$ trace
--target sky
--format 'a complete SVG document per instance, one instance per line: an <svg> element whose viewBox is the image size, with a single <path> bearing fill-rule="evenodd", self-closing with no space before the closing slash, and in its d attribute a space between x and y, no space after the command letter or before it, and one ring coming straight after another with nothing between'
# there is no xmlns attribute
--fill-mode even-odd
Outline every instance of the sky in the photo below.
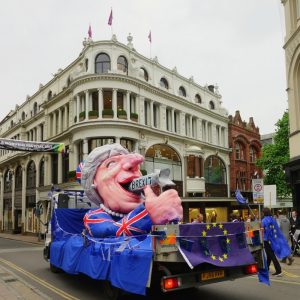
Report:
<svg viewBox="0 0 300 300"><path fill-rule="evenodd" d="M63 69L76 59L83 48L82 43L91 24L94 41L111 39L112 30L119 42L127 44L127 35L131 33L135 50L147 57L156 56L160 64L170 69L176 67L179 74L188 78L193 76L196 83L202 86L209 84L217 85L222 96L222 104L232 116L238 109L243 120L248 121L251 116L263 135L276 131L275 125L288 107L286 90L285 56L283 48L285 35L283 7L280 0L83 0L9 0L1 1L0 20L0 30L1 42L0 55L1 65L0 70L1 104L0 121L12 110L26 100L27 95L33 95L38 89L40 83L45 84L52 79L59 68ZM107 24L111 8L113 12L113 21L112 28ZM150 29L152 37L151 52L148 37Z"/></svg>

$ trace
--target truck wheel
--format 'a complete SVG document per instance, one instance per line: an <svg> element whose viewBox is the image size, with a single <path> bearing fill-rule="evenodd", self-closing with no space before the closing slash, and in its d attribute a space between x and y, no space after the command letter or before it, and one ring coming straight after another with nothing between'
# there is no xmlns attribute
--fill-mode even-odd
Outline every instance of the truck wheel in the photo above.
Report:
<svg viewBox="0 0 300 300"><path fill-rule="evenodd" d="M63 271L61 269L50 263L50 271L53 273L60 273Z"/></svg>
<svg viewBox="0 0 300 300"><path fill-rule="evenodd" d="M110 281L107 280L103 282L104 292L107 297L107 299L112 300L117 300L121 294L121 290L120 289L115 287L111 285Z"/></svg>

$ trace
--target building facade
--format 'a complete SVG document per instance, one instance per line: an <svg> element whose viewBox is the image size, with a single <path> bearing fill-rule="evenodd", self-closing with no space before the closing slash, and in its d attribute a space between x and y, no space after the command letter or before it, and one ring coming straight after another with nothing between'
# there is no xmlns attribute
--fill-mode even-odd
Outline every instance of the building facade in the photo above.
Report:
<svg viewBox="0 0 300 300"><path fill-rule="evenodd" d="M94 42L90 39L84 41L82 51L77 59L64 69L60 69L48 83L40 86L34 95L28 96L25 102L10 112L0 123L0 138L34 141L61 142L65 144L65 154L0 151L0 230L7 231L37 232L38 228L35 212L37 205L40 209L41 219L45 218L49 198L48 194L53 184L59 188L80 189L80 185L72 180L77 166L87 157L88 153L96 147L109 143L119 143L131 151L139 152L146 157L142 167L148 174L157 169L168 168L172 171L170 176L183 200L185 222L189 221L191 209L207 210L207 217L218 209L220 220L227 220L227 208L230 202L229 198L228 113L221 105L221 97L214 86L203 87L194 82L193 77L187 79L180 75L175 68L171 70L159 64L157 58L149 59L135 51L132 41L132 36L128 35L128 45L120 44L114 34L111 40Z"/></svg>
<svg viewBox="0 0 300 300"><path fill-rule="evenodd" d="M300 212L300 67L300 9L300 0L281 0L284 6L286 30L285 42L284 45L286 61L286 69L287 87L289 111L289 118L290 134L289 138L290 154L290 160L286 167L286 172L287 180L291 185L293 193L293 203L295 208Z"/></svg>
<svg viewBox="0 0 300 300"><path fill-rule="evenodd" d="M259 128L255 126L253 118L251 116L248 123L242 120L239 111L236 111L234 116L229 115L229 123L228 127L229 137L229 146L232 150L230 153L230 192L233 197L237 188L241 191L244 197L248 198L249 203L253 203L252 198L252 178L262 178L263 175L261 170L255 166L256 159L261 156L261 150L262 146L260 140ZM248 214L248 210L242 211L242 217L246 218L244 214Z"/></svg>

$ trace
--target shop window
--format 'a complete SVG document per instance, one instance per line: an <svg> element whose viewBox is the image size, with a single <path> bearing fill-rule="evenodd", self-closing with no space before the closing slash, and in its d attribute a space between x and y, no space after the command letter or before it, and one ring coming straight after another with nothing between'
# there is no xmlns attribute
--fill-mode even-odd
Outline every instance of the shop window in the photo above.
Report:
<svg viewBox="0 0 300 300"><path fill-rule="evenodd" d="M36 186L36 169L34 161L31 160L28 165L27 168L27 180L26 184L27 188L35 188Z"/></svg>
<svg viewBox="0 0 300 300"><path fill-rule="evenodd" d="M219 184L226 184L226 168L224 162L217 156L210 156L205 160L204 169L204 173L205 181L206 183Z"/></svg>
<svg viewBox="0 0 300 300"><path fill-rule="evenodd" d="M89 153L94 149L101 146L108 144L112 144L115 143L115 139L112 137L103 137L101 138L97 138L89 139L88 144L88 149ZM80 161L84 160L83 159L83 154L82 157Z"/></svg>
<svg viewBox="0 0 300 300"><path fill-rule="evenodd" d="M125 138L121 139L120 140L120 144L130 152L133 152L134 150L134 143L133 141L129 139L123 139Z"/></svg>

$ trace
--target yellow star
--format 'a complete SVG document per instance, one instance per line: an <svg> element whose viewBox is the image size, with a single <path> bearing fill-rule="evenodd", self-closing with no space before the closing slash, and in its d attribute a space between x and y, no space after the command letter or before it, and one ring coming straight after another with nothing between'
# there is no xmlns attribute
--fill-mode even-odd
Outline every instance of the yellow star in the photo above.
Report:
<svg viewBox="0 0 300 300"><path fill-rule="evenodd" d="M227 259L228 257L226 253L223 254L224 259Z"/></svg>
<svg viewBox="0 0 300 300"><path fill-rule="evenodd" d="M223 231L224 235L227 235L228 231L226 230Z"/></svg>
<svg viewBox="0 0 300 300"><path fill-rule="evenodd" d="M223 224L219 224L219 228L222 229L223 228Z"/></svg>
<svg viewBox="0 0 300 300"><path fill-rule="evenodd" d="M216 257L213 255L211 255L212 260L216 260Z"/></svg>
<svg viewBox="0 0 300 300"><path fill-rule="evenodd" d="M223 258L221 257L219 257L219 261L222 262L223 262Z"/></svg>
<svg viewBox="0 0 300 300"><path fill-rule="evenodd" d="M228 237L226 240L227 244L231 243L230 242L230 239Z"/></svg>
<svg viewBox="0 0 300 300"><path fill-rule="evenodd" d="M205 237L206 235L206 231L202 231L202 236Z"/></svg>
<svg viewBox="0 0 300 300"><path fill-rule="evenodd" d="M206 225L206 229L209 230L210 230L210 225Z"/></svg>
<svg viewBox="0 0 300 300"><path fill-rule="evenodd" d="M215 223L212 224L214 228L215 227L218 225Z"/></svg>

